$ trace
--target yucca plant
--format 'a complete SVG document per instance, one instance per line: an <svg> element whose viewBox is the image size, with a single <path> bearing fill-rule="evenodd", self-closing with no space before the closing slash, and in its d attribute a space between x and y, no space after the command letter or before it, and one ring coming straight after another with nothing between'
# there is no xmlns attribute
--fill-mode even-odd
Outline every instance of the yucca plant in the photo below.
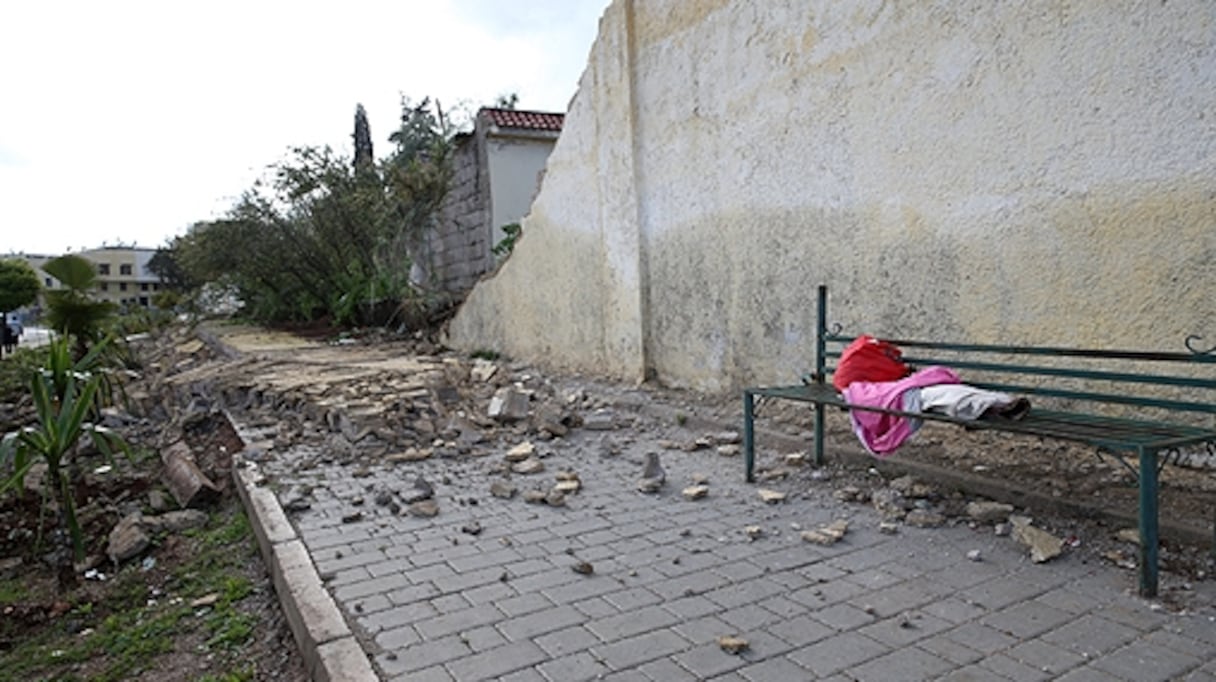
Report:
<svg viewBox="0 0 1216 682"><path fill-rule="evenodd" d="M59 545L54 553L59 589L65 592L77 583L73 562L84 560L84 548L81 530L76 516L75 485L78 472L75 467L66 466L68 459L73 458L82 436L88 434L99 451L112 461L114 452L120 451L130 457L132 451L119 435L100 425L85 420L91 415L103 381L103 374L99 372L81 371L82 366L95 360L93 351L80 362L73 362L68 338L64 337L50 342L46 364L31 376L30 389L37 416L37 424L5 435L0 442L0 469L7 476L0 484L0 494L12 489L23 492L25 477L36 463L45 462L47 469L47 485L43 487L43 513L49 508L53 497L59 516ZM92 350L100 353L100 346Z"/></svg>

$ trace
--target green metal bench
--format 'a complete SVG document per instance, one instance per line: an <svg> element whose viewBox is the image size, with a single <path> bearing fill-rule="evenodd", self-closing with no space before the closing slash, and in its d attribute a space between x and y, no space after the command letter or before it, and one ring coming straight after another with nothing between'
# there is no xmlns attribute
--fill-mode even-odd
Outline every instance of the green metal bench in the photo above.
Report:
<svg viewBox="0 0 1216 682"><path fill-rule="evenodd" d="M1153 352L952 343L886 338L904 350L904 361L913 366L944 365L959 370L967 384L1032 398L1033 408L1022 418L966 421L934 413L914 413L848 405L828 380L844 348L856 337L827 327L827 289L821 285L818 294L815 370L800 385L748 388L743 391L745 480L754 482L755 452L754 412L757 398L786 399L814 404L814 456L817 466L823 463L825 409L830 406L887 413L965 425L968 429L1011 432L1070 441L1096 447L1099 453L1137 456L1138 470L1117 457L1138 479L1140 551L1139 560L1139 590L1146 597L1156 596L1158 585L1158 477L1162 466L1187 448L1202 447L1216 454L1216 348L1202 350L1192 345L1202 337L1187 337L1187 352Z"/></svg>

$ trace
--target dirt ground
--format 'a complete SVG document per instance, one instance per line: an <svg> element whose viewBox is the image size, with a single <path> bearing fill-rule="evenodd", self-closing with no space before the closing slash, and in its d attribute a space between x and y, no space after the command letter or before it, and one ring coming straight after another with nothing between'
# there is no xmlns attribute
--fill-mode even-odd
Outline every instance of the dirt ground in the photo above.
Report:
<svg viewBox="0 0 1216 682"><path fill-rule="evenodd" d="M54 515L42 514L39 491L0 498L0 676L0 680L208 680L212 681L277 680L300 682L308 679L237 497L229 490L204 508L206 524L196 529L155 534L148 549L118 566L106 557L109 532L122 517L136 510L150 516L173 508L161 481L161 461L155 454L165 423L146 419L125 424L118 429L142 458L134 462L120 458L112 464L96 454L82 456L81 467L86 473L76 495L88 559L78 567L79 585L65 593L58 590L53 571L43 560L48 538L57 530ZM182 431L201 466L212 472L224 472L241 443L229 426L207 416ZM37 476L27 484L37 487Z"/></svg>

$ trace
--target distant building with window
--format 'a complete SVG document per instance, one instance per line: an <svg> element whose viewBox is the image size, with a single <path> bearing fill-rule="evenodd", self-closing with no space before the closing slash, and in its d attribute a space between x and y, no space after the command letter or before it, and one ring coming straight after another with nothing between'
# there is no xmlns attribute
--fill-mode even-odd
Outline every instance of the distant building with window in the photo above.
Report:
<svg viewBox="0 0 1216 682"><path fill-rule="evenodd" d="M162 288L159 277L148 270L148 265L157 249L134 247L103 247L78 252L74 254L91 262L96 266L98 278L96 297L127 308L139 307L146 308L153 307L151 297ZM42 269L42 265L58 256L33 254L13 254L8 257L25 260L35 269L45 289L59 289L61 284Z"/></svg>

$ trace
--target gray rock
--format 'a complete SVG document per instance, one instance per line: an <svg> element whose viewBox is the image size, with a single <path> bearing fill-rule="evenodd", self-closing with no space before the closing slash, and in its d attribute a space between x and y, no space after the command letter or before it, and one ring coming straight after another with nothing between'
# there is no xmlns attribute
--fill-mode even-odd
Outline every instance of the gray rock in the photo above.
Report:
<svg viewBox="0 0 1216 682"><path fill-rule="evenodd" d="M435 517L439 512L439 508L437 502L432 499L425 499L410 504L407 508L409 514L413 516L422 517Z"/></svg>
<svg viewBox="0 0 1216 682"><path fill-rule="evenodd" d="M124 517L110 532L108 540L107 554L113 562L120 563L140 555L151 545L151 539L144 528L142 513L135 512Z"/></svg>
<svg viewBox="0 0 1216 682"><path fill-rule="evenodd" d="M638 490L647 493L654 493L659 491L665 483L666 477L665 471L661 465L658 453L654 452L650 452L646 454L646 462L641 478L638 483Z"/></svg>
<svg viewBox="0 0 1216 682"><path fill-rule="evenodd" d="M491 495L497 498L508 499L514 497L517 491L517 486L506 481L496 480L491 483L490 490Z"/></svg>
<svg viewBox="0 0 1216 682"><path fill-rule="evenodd" d="M487 413L490 418L500 422L510 422L519 421L527 418L530 410L528 394L509 388L504 388L498 390L491 399Z"/></svg>
<svg viewBox="0 0 1216 682"><path fill-rule="evenodd" d="M981 523L1000 523L1006 521L1014 509L1013 505L989 501L974 501L967 504L966 513L972 519Z"/></svg>
<svg viewBox="0 0 1216 682"><path fill-rule="evenodd" d="M408 505L433 498L434 493L433 487L421 476L418 476L414 481L412 487L400 493L401 500Z"/></svg>
<svg viewBox="0 0 1216 682"><path fill-rule="evenodd" d="M945 522L945 517L941 514L932 510L918 509L914 509L906 514L904 521L909 525L924 528L932 528L942 526Z"/></svg>
<svg viewBox="0 0 1216 682"><path fill-rule="evenodd" d="M606 410L598 410L583 417L583 428L588 430L601 431L611 430L615 428L615 420L613 412Z"/></svg>
<svg viewBox="0 0 1216 682"><path fill-rule="evenodd" d="M1046 531L1032 526L1027 518L1022 517L1013 523L1013 538L1029 548L1032 562L1037 563L1043 563L1062 554L1064 544L1063 540L1052 535Z"/></svg>

